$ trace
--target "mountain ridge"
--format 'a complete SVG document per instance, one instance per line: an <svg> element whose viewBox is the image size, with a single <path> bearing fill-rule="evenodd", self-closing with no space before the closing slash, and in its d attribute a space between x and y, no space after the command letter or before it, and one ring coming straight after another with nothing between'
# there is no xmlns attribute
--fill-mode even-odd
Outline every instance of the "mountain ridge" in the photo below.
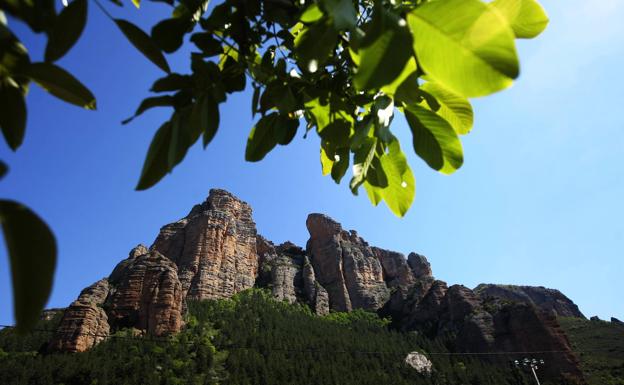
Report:
<svg viewBox="0 0 624 385"><path fill-rule="evenodd" d="M518 300L496 289L503 285L478 286L474 291L462 285L448 285L434 277L427 258L413 252L408 255L371 246L353 230L348 231L327 215L315 213L309 215L305 224L311 236L304 248L288 242L276 246L258 234L250 206L225 190L212 189L206 201L193 207L186 217L162 227L154 242L149 248L139 245L114 268L110 276L85 289L65 311L57 331L49 346L49 350L77 352L88 350L119 328L134 328L139 333L163 336L178 333L184 326L183 316L187 300L223 299L255 286L268 287L275 299L305 304L319 315L361 309L392 317L394 327L404 331L417 331L431 337L454 335L456 350L484 353L499 351L558 351L542 355L552 364L545 369L546 376L580 384L585 383L577 359L553 312L554 305L548 301Z"/></svg>

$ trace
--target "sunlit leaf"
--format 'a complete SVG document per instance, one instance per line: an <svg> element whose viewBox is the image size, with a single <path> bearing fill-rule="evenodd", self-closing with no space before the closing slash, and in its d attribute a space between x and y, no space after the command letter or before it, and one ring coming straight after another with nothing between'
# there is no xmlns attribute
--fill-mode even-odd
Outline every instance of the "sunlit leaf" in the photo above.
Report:
<svg viewBox="0 0 624 385"><path fill-rule="evenodd" d="M519 67L515 48L513 32L501 13L479 0L445 0L427 2L408 13L408 21L413 33L415 50L420 66L429 77L453 92L466 97L484 96L508 87L519 74Z"/></svg>
<svg viewBox="0 0 624 385"><path fill-rule="evenodd" d="M426 104L439 115L449 122L456 132L461 135L466 134L472 129L473 123L473 112L471 104L468 100L445 89L441 86L434 82L427 82L421 88L434 97L438 104L438 108L432 108L430 101Z"/></svg>
<svg viewBox="0 0 624 385"><path fill-rule="evenodd" d="M304 23L313 23L319 20L323 17L323 13L322 12L316 3L314 3L309 6L306 9L301 15L299 20Z"/></svg>
<svg viewBox="0 0 624 385"><path fill-rule="evenodd" d="M392 83L400 76L413 54L409 48L412 44L412 39L406 22L398 16L378 6L374 12L371 24L360 44L358 52L359 60L359 65L353 80L357 89L375 89Z"/></svg>
<svg viewBox="0 0 624 385"><path fill-rule="evenodd" d="M446 174L451 174L463 165L463 152L461 144L457 134L451 125L441 117L435 113L419 105L410 105L405 108L405 114L413 136L413 145L416 153L432 168Z"/></svg>
<svg viewBox="0 0 624 385"><path fill-rule="evenodd" d="M66 54L77 41L83 32L87 19L87 0L73 0L67 7L63 8L55 21L54 26L48 34L48 40L45 52L45 60L49 62L56 61Z"/></svg>
<svg viewBox="0 0 624 385"><path fill-rule="evenodd" d="M540 4L534 0L495 0L489 4L494 7L502 13L508 21L517 38L534 38L544 31L549 22L548 16Z"/></svg>
<svg viewBox="0 0 624 385"><path fill-rule="evenodd" d="M32 329L39 320L42 311L49 297L52 287L57 254L56 241L47 224L33 212L22 204L7 200L0 200L0 219L10 262L11 273L13 288L15 316L18 331L24 332Z"/></svg>

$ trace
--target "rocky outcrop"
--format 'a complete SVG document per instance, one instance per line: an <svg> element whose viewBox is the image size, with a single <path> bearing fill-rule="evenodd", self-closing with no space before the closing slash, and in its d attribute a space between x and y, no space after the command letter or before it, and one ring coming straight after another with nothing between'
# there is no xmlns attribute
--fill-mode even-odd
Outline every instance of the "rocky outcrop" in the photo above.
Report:
<svg viewBox="0 0 624 385"><path fill-rule="evenodd" d="M576 304L558 290L532 286L499 285L493 284L480 284L473 290L483 299L490 297L533 305L545 311L552 312L554 315L562 317L574 317L585 318Z"/></svg>
<svg viewBox="0 0 624 385"><path fill-rule="evenodd" d="M310 237L307 243L307 252L311 256L311 260L318 282L328 291L330 308L336 311L350 311L355 308L374 310L380 309L390 296L390 291L384 279L383 269L381 263L369 245L353 231L349 232L343 230L339 224L327 216L320 214L310 214L306 222Z"/></svg>
<svg viewBox="0 0 624 385"><path fill-rule="evenodd" d="M109 283L107 279L102 279L82 291L77 300L72 303L65 311L56 333L48 347L52 351L81 352L89 349L99 342L107 338L110 332L110 328L107 315L102 306L108 295L109 291Z"/></svg>
<svg viewBox="0 0 624 385"><path fill-rule="evenodd" d="M273 243L258 235L256 244L259 261L259 270L256 282L256 286L269 288L276 300L283 300L293 303L297 302L309 305L313 311L320 315L324 315L329 312L327 291L316 281L314 271L304 250L290 242L286 242L276 247Z"/></svg>
<svg viewBox="0 0 624 385"><path fill-rule="evenodd" d="M139 334L167 335L181 330L186 300L223 299L254 286L268 288L277 300L309 305L317 314L324 315L331 311L372 310L392 317L393 326L406 331L417 331L429 337L454 336L452 344L456 351L483 353L529 351L558 351L543 358L551 362L543 371L552 379L564 377L579 383L583 382L577 361L564 334L557 323L556 316L583 317L575 304L557 290L525 286L479 285L475 290L459 285L450 286L434 277L429 263L424 256L414 253L407 255L371 246L354 231L345 231L339 223L322 214L310 214L305 223L310 234L305 250L289 242L276 246L258 234L249 205L223 190L211 190L206 202L194 207L186 217L163 227L151 248L140 245L134 248L128 257L117 265L109 276L84 290L76 301L65 310L57 334L49 346L55 350L78 352L88 349L120 328L135 328Z"/></svg>
<svg viewBox="0 0 624 385"><path fill-rule="evenodd" d="M118 328L130 327L142 330L157 336L167 335L177 333L183 325L182 311L184 298L181 284L177 274L177 267L173 262L156 251L152 251L146 254L135 256L131 253L130 257L119 264L109 279L113 287L107 302L109 322Z"/></svg>
<svg viewBox="0 0 624 385"><path fill-rule="evenodd" d="M252 208L225 190L212 189L205 203L195 206L185 218L163 227L151 248L173 261L178 266L178 274L184 295L187 299L214 299L227 298L254 285L258 269L258 256L256 252L256 228L252 218Z"/></svg>

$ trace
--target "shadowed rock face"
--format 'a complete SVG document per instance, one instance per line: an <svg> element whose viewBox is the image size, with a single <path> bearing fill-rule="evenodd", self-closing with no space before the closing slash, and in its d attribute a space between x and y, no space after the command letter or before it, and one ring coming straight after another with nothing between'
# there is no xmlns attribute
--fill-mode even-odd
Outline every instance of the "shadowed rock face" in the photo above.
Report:
<svg viewBox="0 0 624 385"><path fill-rule="evenodd" d="M227 298L254 285L258 269L258 257L256 253L256 228L252 218L252 208L226 191L213 189L205 202L200 205L196 205L186 217L162 228L151 249L159 252L177 264L179 277L185 297L198 300Z"/></svg>
<svg viewBox="0 0 624 385"><path fill-rule="evenodd" d="M354 232L344 231L340 225L327 216L320 214L310 214L306 222L310 237L307 243L307 252L311 257L311 261L318 281L328 291L330 308L336 311L350 311L355 308L362 308L368 310L378 310L389 298L390 292L385 282L382 265L370 246Z"/></svg>
<svg viewBox="0 0 624 385"><path fill-rule="evenodd" d="M541 287L527 286L501 285L491 284L480 284L474 290L483 300L489 297L534 305L545 311L553 312L555 316L566 317L574 317L585 318L576 304L558 290Z"/></svg>

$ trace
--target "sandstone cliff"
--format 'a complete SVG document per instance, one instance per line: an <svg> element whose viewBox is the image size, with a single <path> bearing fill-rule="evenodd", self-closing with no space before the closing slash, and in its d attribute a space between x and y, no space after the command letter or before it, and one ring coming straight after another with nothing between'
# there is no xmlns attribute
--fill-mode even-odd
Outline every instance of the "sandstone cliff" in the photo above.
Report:
<svg viewBox="0 0 624 385"><path fill-rule="evenodd" d="M371 246L354 231L345 231L338 222L323 214L309 214L306 223L310 236L305 249L289 242L277 245L257 234L250 205L222 190L211 190L206 201L194 207L186 217L163 227L151 247L137 246L115 267L110 276L85 289L65 311L56 335L49 345L52 350L79 352L87 350L120 328L136 328L142 333L161 335L176 333L182 328L186 301L228 298L241 291L255 286L269 289L277 300L306 304L320 316L335 311L368 310L391 316L394 327L407 331L417 331L432 337L455 335L454 344L456 350L481 353L525 351L556 351L560 353L544 356L552 363L550 377L562 376L583 382L577 361L564 334L559 327L555 315L584 317L569 299L556 290L523 286L481 285L474 290L458 285L448 286L444 281L436 280L426 257L415 253L404 254Z"/></svg>

